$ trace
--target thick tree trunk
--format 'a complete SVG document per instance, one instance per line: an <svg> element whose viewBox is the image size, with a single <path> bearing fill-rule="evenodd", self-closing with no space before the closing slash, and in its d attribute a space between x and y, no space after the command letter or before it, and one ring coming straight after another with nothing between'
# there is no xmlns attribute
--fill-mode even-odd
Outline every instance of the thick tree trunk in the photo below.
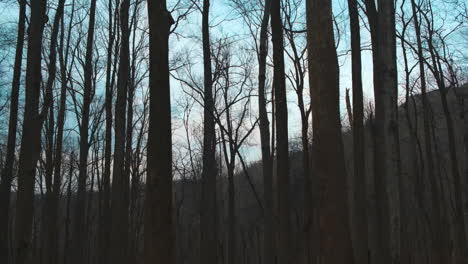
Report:
<svg viewBox="0 0 468 264"><path fill-rule="evenodd" d="M17 203L15 223L16 263L21 264L30 262L32 246L31 241L34 205L33 207L36 166L39 157L41 145L41 130L43 117L39 111L39 103L41 84L41 64L42 38L45 20L46 0L31 1L31 13L28 44L26 78L26 92L25 105L19 162L18 180Z"/></svg>
<svg viewBox="0 0 468 264"><path fill-rule="evenodd" d="M129 0L125 0L121 3L120 10L120 17L121 39L120 51L119 68L117 84L117 94L115 112L115 140L114 155L113 172L111 196L111 211L112 216L111 223L110 242L109 263L119 263L123 264L128 263L127 259L128 255L128 210L129 179L125 171L125 149L126 115L127 91L129 82L130 70L129 40L130 32L128 23L130 2Z"/></svg>
<svg viewBox="0 0 468 264"><path fill-rule="evenodd" d="M217 231L216 220L217 216L216 193L216 179L217 171L215 159L216 141L214 115L214 104L212 90L212 77L211 56L210 45L209 22L210 0L203 0L202 21L203 60L204 68L204 115L203 163L202 179L201 202L200 231L201 238L200 251L201 263L210 264L217 264L218 259L217 254Z"/></svg>
<svg viewBox="0 0 468 264"><path fill-rule="evenodd" d="M352 178L354 183L353 195L354 211L354 217L353 221L354 235L353 247L354 249L355 263L368 263L368 241L367 198L365 166L364 120L363 97L361 62L361 49L360 28L358 8L357 0L348 0L348 4L350 19L351 45L352 55L352 94L353 114L351 118L353 137L353 145L354 173Z"/></svg>
<svg viewBox="0 0 468 264"><path fill-rule="evenodd" d="M260 38L258 59L259 63L259 74L258 78L259 82L258 100L259 110L259 124L261 145L262 157L262 167L264 190L264 222L265 224L263 238L264 243L263 252L263 264L269 264L273 263L274 255L274 245L273 210L273 168L272 157L270 151L270 132L268 116L266 104L265 92L266 74L266 60L268 53L268 27L270 15L271 0L266 0L265 3L260 33Z"/></svg>
<svg viewBox="0 0 468 264"><path fill-rule="evenodd" d="M10 248L9 242L10 232L9 224L10 212L11 185L13 178L13 167L15 158L16 136L17 132L18 110L18 105L20 85L22 58L23 53L26 13L26 0L19 0L19 6L18 31L17 38L13 77L10 99L10 109L9 118L8 137L5 160L6 161L1 173L0 186L0 262L9 264Z"/></svg>
<svg viewBox="0 0 468 264"><path fill-rule="evenodd" d="M371 31L374 69L375 118L375 150L374 169L376 202L377 222L373 224L376 228L374 252L372 254L372 263L394 263L400 261L400 195L399 191L401 170L400 165L399 140L397 106L397 78L396 55L395 20L395 10L393 1L383 0L378 0L378 12L374 0L365 0L366 9Z"/></svg>
<svg viewBox="0 0 468 264"><path fill-rule="evenodd" d="M89 144L88 136L89 132L90 106L92 98L93 55L94 35L95 28L96 0L91 0L90 12L86 49L84 72L84 86L81 119L79 131L80 136L79 145L80 143L78 186L77 197L74 216L75 220L73 229L72 252L73 250L72 263L77 264L81 264L85 262L85 244L87 240L86 215L86 190Z"/></svg>
<svg viewBox="0 0 468 264"><path fill-rule="evenodd" d="M318 210L319 224L319 252L318 261L323 264L342 263L347 263L352 260L353 256L349 226L347 199L346 176L339 109L339 74L338 63L334 40L331 1L307 0L307 6L308 44L310 93L311 93L313 121L313 144L312 153L314 168L314 172L318 177L320 189ZM330 159L336 162L330 163Z"/></svg>
<svg viewBox="0 0 468 264"><path fill-rule="evenodd" d="M400 164L399 141L397 87L396 47L395 26L395 10L393 1L382 0L378 2L379 9L378 22L379 29L378 32L378 49L377 53L378 57L376 68L377 73L380 74L378 81L378 86L374 87L376 102L376 113L377 137L378 142L377 147L377 171L380 178L381 176L381 189L384 193L386 205L381 207L381 210L388 206L388 211L381 213L382 227L388 230L381 230L385 233L382 238L388 242L387 249L389 263L399 263L400 259L400 195L399 191L400 185Z"/></svg>
<svg viewBox="0 0 468 264"><path fill-rule="evenodd" d="M273 49L274 75L273 86L275 91L276 123L277 132L276 136L277 148L277 177L278 199L278 242L278 264L285 264L293 262L291 232L290 207L290 197L289 190L290 186L289 171L289 153L288 130L288 114L285 76L283 30L281 15L281 7L280 0L272 0L271 7L271 21Z"/></svg>
<svg viewBox="0 0 468 264"><path fill-rule="evenodd" d="M370 211L371 211L372 219L369 223L371 232L369 233L369 237L373 242L370 247L371 251L370 256L370 263L384 263L385 260L388 260L386 245L387 239L382 237L384 236L382 218L381 214L387 211L386 206L386 197L383 185L383 177L379 172L376 156L378 152L379 137L379 132L375 118L374 118L372 127L373 137L372 135L374 151L373 168L373 182L372 201ZM371 37L372 49L373 73L373 77L374 95L380 84L379 85L380 74L378 66L378 52L379 48L378 37L378 14L374 0L365 0L366 13L369 23ZM375 99L375 104L377 104L377 96Z"/></svg>
<svg viewBox="0 0 468 264"><path fill-rule="evenodd" d="M166 1L162 0L157 3L153 1L148 1L148 9L150 40L150 115L148 137L148 155L146 197L145 202L144 233L144 247L143 264L160 263L175 264L175 232L173 222L172 197L172 153L170 96L168 42L171 26L174 22L166 7Z"/></svg>

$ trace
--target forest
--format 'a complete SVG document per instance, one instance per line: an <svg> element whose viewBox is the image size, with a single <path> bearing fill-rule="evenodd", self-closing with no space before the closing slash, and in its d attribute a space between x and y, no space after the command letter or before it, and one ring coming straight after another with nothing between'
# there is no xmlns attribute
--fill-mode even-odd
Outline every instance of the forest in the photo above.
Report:
<svg viewBox="0 0 468 264"><path fill-rule="evenodd" d="M461 0L0 0L0 264L385 264L468 264L468 2Z"/></svg>

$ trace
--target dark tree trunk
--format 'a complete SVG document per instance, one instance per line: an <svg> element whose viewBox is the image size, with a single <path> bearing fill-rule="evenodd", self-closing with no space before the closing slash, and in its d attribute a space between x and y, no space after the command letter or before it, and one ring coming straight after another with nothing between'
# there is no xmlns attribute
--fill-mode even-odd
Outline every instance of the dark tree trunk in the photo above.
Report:
<svg viewBox="0 0 468 264"><path fill-rule="evenodd" d="M68 177L69 177L67 186L66 217L65 221L64 244L64 258L63 263L65 264L70 263L69 258L70 260L70 240L69 242L70 234L71 211L72 210L71 206L72 194L72 184L75 166L75 155L73 151L70 155L69 164Z"/></svg>
<svg viewBox="0 0 468 264"><path fill-rule="evenodd" d="M175 264L175 232L173 222L172 197L172 155L171 124L169 68L169 49L168 42L171 26L174 22L166 7L166 1L162 0L157 3L153 1L148 1L149 30L150 34L150 107L148 141L148 159L144 225L144 248L143 263L160 263Z"/></svg>
<svg viewBox="0 0 468 264"><path fill-rule="evenodd" d="M399 189L401 172L399 146L398 117L397 110L397 78L395 24L395 9L393 1L383 0L378 0L378 10L373 0L366 0L366 9L371 31L374 71L375 119L375 148L374 171L376 194L376 202L377 222L373 223L376 227L377 234L373 234L376 238L375 250L372 255L372 262L384 264L398 262L400 258L400 194Z"/></svg>
<svg viewBox="0 0 468 264"><path fill-rule="evenodd" d="M11 185L13 178L13 170L15 154L18 114L18 105L20 85L22 60L23 52L26 15L26 0L19 0L19 18L14 67L13 78L10 99L10 107L7 148L5 159L5 165L1 173L0 186L0 262L5 263L9 263L10 251L9 239L10 235L9 221L10 215L9 206L10 208Z"/></svg>
<svg viewBox="0 0 468 264"><path fill-rule="evenodd" d="M41 66L42 38L45 20L46 0L31 1L31 13L28 44L26 78L26 92L25 105L19 162L18 180L17 203L15 223L16 261L17 264L29 263L32 251L31 237L32 233L34 203L34 194L36 165L39 158L41 143L41 131L43 116L39 111L39 102L42 76L41 75ZM47 114L46 110L42 114Z"/></svg>
<svg viewBox="0 0 468 264"><path fill-rule="evenodd" d="M443 112L445 117L449 142L449 154L451 162L451 166L454 188L455 212L455 240L456 244L455 255L455 259L456 263L465 263L468 257L466 242L466 229L464 220L463 205L463 190L460 172L459 173L458 157L456 152L455 131L451 114L447 100L447 89L442 82L439 85L439 90L441 98Z"/></svg>
<svg viewBox="0 0 468 264"><path fill-rule="evenodd" d="M112 216L111 223L110 242L109 263L119 263L123 264L128 263L127 257L128 251L128 206L129 182L128 176L125 172L125 150L126 112L127 92L129 81L130 69L129 40L130 32L128 23L130 2L129 0L125 0L121 3L120 10L120 16L121 40L118 78L117 83L117 94L115 112L115 140L114 155L113 172L111 196L111 211Z"/></svg>
<svg viewBox="0 0 468 264"><path fill-rule="evenodd" d="M110 227L108 223L111 221L110 196L110 184L112 145L112 127L113 119L112 106L113 90L112 83L113 72L112 67L113 51L115 39L115 23L113 20L114 13L113 12L113 4L114 0L109 0L108 5L109 13L108 11L109 29L107 55L105 94L105 142L104 167L102 185L102 192L101 211L99 235L100 258L100 263L105 264L107 260L109 248L109 237Z"/></svg>
<svg viewBox="0 0 468 264"><path fill-rule="evenodd" d="M427 96L426 74L424 64L424 59L421 35L421 29L418 16L416 2L411 0L411 4L417 44L417 54L419 62L420 81L422 102L424 134L425 158L426 170L429 180L431 194L430 199L432 208L431 213L432 227L433 233L431 253L432 258L434 258L434 263L441 263L449 260L448 243L447 232L443 232L446 227L441 226L443 222L440 205L443 197L440 194L438 187L435 171L432 150L432 143L430 131L430 121L431 115L429 102Z"/></svg>
<svg viewBox="0 0 468 264"><path fill-rule="evenodd" d="M382 213L387 211L387 205L383 182L383 175L380 175L377 163L376 155L378 152L379 136L379 131L376 121L374 117L372 128L372 135L374 149L373 170L373 192L371 196L373 199L372 205L370 209L372 213L372 220L369 224L371 227L370 237L374 243L371 247L370 260L371 263L384 263L385 260L388 260L386 245L387 239L383 237L384 235L384 229L382 221ZM378 52L379 48L378 37L378 14L375 2L374 0L365 0L366 13L369 23L372 47L373 77L374 95L380 84L379 83L380 74L378 66ZM377 104L377 96L375 99L375 104Z"/></svg>
<svg viewBox="0 0 468 264"><path fill-rule="evenodd" d="M383 261L390 263L399 263L400 259L400 194L399 190L400 186L400 164L399 141L397 89L396 43L395 30L395 9L393 1L382 0L378 2L379 9L378 22L379 29L377 33L378 45L377 53L378 57L376 68L377 73L380 75L378 80L377 87L374 87L376 112L377 143L377 167L378 177L381 178L380 189L385 197L382 201L387 204L381 207L381 211L387 207L386 211L380 214L381 220L381 228L384 228L382 239L388 243L385 249L388 253L388 259Z"/></svg>
<svg viewBox="0 0 468 264"><path fill-rule="evenodd" d="M203 156L202 182L201 199L200 233L201 237L200 248L200 258L201 263L210 264L217 264L218 259L217 254L217 231L216 220L217 216L216 193L216 177L217 173L216 162L216 141L214 115L214 104L212 90L212 78L211 55L210 45L209 22L210 0L203 0L202 21L203 62L204 66L204 103Z"/></svg>
<svg viewBox="0 0 468 264"><path fill-rule="evenodd" d="M45 239L43 256L43 263L55 264L57 260L57 245L58 228L57 224L58 210L58 206L61 183L60 166L61 162L61 150L63 136L64 112L66 93L65 87L62 87L61 94L59 119L58 128L58 132L55 153L55 158L53 157L54 153L54 144L53 140L54 132L54 115L53 106L50 107L49 119L48 138L46 173L46 198L44 211L45 215L42 224L44 236L41 238ZM60 0L55 14L50 41L48 75L47 86L46 90L52 90L56 77L56 70L58 35L64 11L65 0ZM53 176L54 170L55 166L55 173Z"/></svg>
<svg viewBox="0 0 468 264"><path fill-rule="evenodd" d="M92 95L93 56L94 34L95 28L96 0L89 0L91 1L86 50L84 70L84 86L82 107L81 120L79 131L80 136L79 145L80 143L78 186L74 218L75 220L73 230L72 250L73 252L71 260L75 264L81 264L85 262L85 244L87 240L86 215L86 193L87 171L88 162L89 142L88 136L89 132L90 106L92 99Z"/></svg>
<svg viewBox="0 0 468 264"><path fill-rule="evenodd" d="M335 48L332 17L332 10L331 1L308 0L307 6L308 44L310 93L311 93L313 121L313 142L312 155L314 167L314 171L319 182L319 199L318 203L319 231L319 252L318 261L323 264L348 263L353 257L349 226L349 221L347 199L346 176L339 109L339 72L337 56ZM330 163L330 159L336 162Z"/></svg>
<svg viewBox="0 0 468 264"><path fill-rule="evenodd" d="M348 118L349 125L352 130L353 127L353 109L351 105L351 99L349 95L349 91L350 91L347 87L346 91L345 96L346 107ZM354 64L353 65L354 67Z"/></svg>
<svg viewBox="0 0 468 264"><path fill-rule="evenodd" d="M353 191L354 213L353 225L354 231L354 240L353 244L355 257L355 263L368 263L368 243L367 198L365 166L364 120L363 97L361 62L361 42L359 17L357 0L348 0L348 4L350 19L351 45L352 55L352 75L353 113L350 119L353 133L353 147L354 169L353 179L354 187Z"/></svg>
<svg viewBox="0 0 468 264"><path fill-rule="evenodd" d="M268 53L268 27L270 15L271 0L266 0L265 3L261 27L258 59L259 63L259 87L258 95L259 113L259 123L262 157L262 167L264 190L264 219L265 223L263 241L264 241L263 256L263 264L269 264L273 263L274 255L274 245L273 210L273 165L270 147L270 132L268 116L266 104L265 92L266 74L266 60Z"/></svg>
<svg viewBox="0 0 468 264"><path fill-rule="evenodd" d="M290 186L289 171L289 153L288 130L288 114L285 76L283 30L281 15L281 0L272 0L271 7L271 21L273 49L274 74L273 85L275 91L276 123L277 132L276 136L277 148L277 177L278 199L278 235L278 264L285 264L293 262L291 232L290 207L290 199L289 190Z"/></svg>

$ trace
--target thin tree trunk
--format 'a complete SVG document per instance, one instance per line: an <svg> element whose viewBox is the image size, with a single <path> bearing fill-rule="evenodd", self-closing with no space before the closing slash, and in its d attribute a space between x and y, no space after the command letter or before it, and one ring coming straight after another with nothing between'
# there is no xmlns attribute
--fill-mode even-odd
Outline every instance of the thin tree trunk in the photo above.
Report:
<svg viewBox="0 0 468 264"><path fill-rule="evenodd" d="M387 255L386 245L387 239L383 237L384 235L384 226L381 220L383 218L382 214L388 210L386 207L387 206L386 197L383 184L383 177L379 172L378 159L375 158L379 150L379 132L377 125L376 118L374 117L372 128L373 136L374 155L373 164L373 181L374 189L371 197L374 197L371 210L373 213L372 221L369 223L372 231L370 235L373 242L370 258L370 263L383 263L389 259ZM378 65L378 49L379 51L378 34L379 28L377 7L374 0L365 0L366 12L368 18L370 30L372 47L373 75L374 94L375 94L380 84L380 73ZM375 104L377 104L377 96L375 99Z"/></svg>
<svg viewBox="0 0 468 264"><path fill-rule="evenodd" d="M463 206L463 192L458 163L458 157L456 151L455 134L453 122L447 99L447 91L443 84L439 86L443 112L445 117L449 142L449 152L451 163L451 168L454 186L455 190L454 194L455 206L455 223L456 227L455 232L456 249L455 256L455 260L458 263L465 263L468 254L466 251L466 229L464 221Z"/></svg>
<svg viewBox="0 0 468 264"><path fill-rule="evenodd" d="M291 232L290 207L290 197L289 190L290 186L289 171L289 153L288 130L288 114L285 76L283 30L281 15L281 7L280 0L272 0L271 7L271 21L273 49L274 75L273 85L275 90L276 124L277 132L276 136L277 148L277 178L279 218L278 229L278 264L285 264L293 262Z"/></svg>
<svg viewBox="0 0 468 264"><path fill-rule="evenodd" d="M53 106L51 106L49 116L48 139L46 173L46 198L44 210L45 216L42 221L43 239L45 239L43 258L43 263L56 264L57 238L58 235L57 230L58 202L61 184L60 167L60 161L58 161L58 172L56 168L53 180L54 167L57 161L53 158L54 152L54 144L53 140L54 130L54 115ZM48 75L47 86L46 90L52 90L56 77L56 70L58 35L60 28L60 23L62 19L64 11L65 0L60 0L55 14L50 41ZM61 148L56 150L55 156L61 158L61 150L63 134L64 114L64 107L66 94L65 88L62 86L61 97L60 121L58 129L61 133L57 138L56 146ZM63 37L62 44L63 46Z"/></svg>
<svg viewBox="0 0 468 264"><path fill-rule="evenodd" d="M120 53L119 68L117 84L117 92L115 122L115 139L113 173L111 196L111 211L112 216L111 223L110 242L109 263L128 263L127 259L128 255L128 205L129 181L128 176L125 172L125 144L126 112L127 92L129 81L130 71L129 39L130 33L128 24L130 1L124 0L120 7L120 18L121 38Z"/></svg>
<svg viewBox="0 0 468 264"><path fill-rule="evenodd" d="M432 221L432 227L433 233L431 253L434 263L441 263L449 260L449 253L446 249L449 241L446 237L442 223L443 223L440 205L442 200L437 185L432 152L432 144L430 132L430 121L429 102L427 96L427 89L425 71L423 50L421 36L421 29L418 16L416 2L411 0L411 4L415 29L417 44L417 54L419 62L420 81L421 87L422 107L423 115L424 135L425 157L427 173L430 183L431 197L432 213L431 217Z"/></svg>
<svg viewBox="0 0 468 264"><path fill-rule="evenodd" d="M433 73L437 83L437 85L441 99L443 112L445 118L447 129L447 135L449 143L449 154L454 187L455 213L455 261L458 262L466 261L467 255L466 228L464 221L463 204L463 190L461 178L459 170L458 156L456 151L455 134L453 122L450 110L448 105L447 98L448 89L445 84L445 79L443 70L440 61L440 56L434 46L433 39L434 30L433 32L431 21L425 13L424 17L427 23L427 27L431 27L427 41L432 63L432 67L429 65Z"/></svg>
<svg viewBox="0 0 468 264"><path fill-rule="evenodd" d="M217 173L216 162L216 141L214 115L214 104L212 90L212 77L211 56L210 45L209 22L210 0L203 0L202 21L203 62L204 66L204 105L203 158L202 184L201 199L200 231L201 236L200 253L201 263L210 264L217 264L218 259L217 254L217 236L218 238L216 223L217 213L216 196L216 177Z"/></svg>
<svg viewBox="0 0 468 264"><path fill-rule="evenodd" d="M355 257L355 263L368 263L368 245L367 212L367 197L365 167L365 153L364 130L364 117L363 100L362 75L360 27L359 18L358 5L357 0L348 0L348 4L350 19L351 42L352 58L352 74L353 114L350 120L352 125L353 137L353 147L354 169L353 179L354 185L353 193L354 211L355 218L353 222L354 226L355 235L353 244Z"/></svg>
<svg viewBox="0 0 468 264"><path fill-rule="evenodd" d="M69 166L69 170L68 172L69 176L67 188L66 215L65 223L64 242L64 256L63 263L66 264L70 262L69 259L71 254L70 253L70 245L69 247L70 241L69 242L70 233L71 213L72 207L71 209L72 191L72 184L75 166L74 168L75 159L75 155L73 151L70 155Z"/></svg>
<svg viewBox="0 0 468 264"><path fill-rule="evenodd" d="M109 223L111 220L110 197L110 184L112 145L112 122L113 124L112 115L112 107L113 89L111 80L113 76L112 66L113 52L113 47L115 40L115 36L113 16L114 16L113 9L113 4L114 0L108 0L108 11L109 29L107 53L105 102L105 146L103 179L102 184L103 195L102 196L102 215L100 219L100 230L99 228L100 236L99 240L100 254L100 263L104 264L107 263L109 251L109 236L110 228Z"/></svg>
<svg viewBox="0 0 468 264"><path fill-rule="evenodd" d="M92 96L93 52L95 24L96 4L96 0L89 0L91 1L86 50L84 70L84 86L81 119L80 127L79 130L80 138L79 142L80 146L79 168L77 198L74 217L75 219L73 230L73 248L72 263L77 264L81 264L85 262L85 244L87 240L86 223L86 219L85 215L86 209L86 192L87 172L89 145L89 141L88 137L89 131L90 107Z"/></svg>
<svg viewBox="0 0 468 264"><path fill-rule="evenodd" d="M19 0L19 17L14 68L12 85L10 99L10 109L7 147L5 159L5 165L1 173L0 186L0 262L9 264L10 250L9 239L10 235L9 220L10 216L9 212L11 191L11 185L13 178L13 168L15 157L16 138L18 115L18 105L20 85L22 59L23 53L26 13L26 0Z"/></svg>
<svg viewBox="0 0 468 264"><path fill-rule="evenodd" d="M264 223L265 223L263 239L264 243L263 252L263 264L269 264L273 263L274 255L274 244L273 211L273 166L272 157L270 151L270 131L267 111L265 94L266 72L266 60L268 53L268 27L270 15L271 0L266 0L264 4L264 9L260 33L259 53L258 57L259 65L259 74L258 78L259 82L258 100L259 108L259 123L262 157L262 167L264 190Z"/></svg>
<svg viewBox="0 0 468 264"><path fill-rule="evenodd" d="M353 127L353 109L351 105L351 100L349 94L349 90L347 87L345 95L346 107L348 118L349 125L352 130ZM353 65L354 67L354 64Z"/></svg>
<svg viewBox="0 0 468 264"><path fill-rule="evenodd" d="M150 86L150 113L149 117L147 178L145 206L144 229L144 248L143 263L160 263L175 264L175 232L173 222L172 197L172 150L169 68L169 49L168 42L171 26L174 22L166 7L166 1L162 0L157 4L153 1L148 1L148 9L150 40L150 73L149 78Z"/></svg>
<svg viewBox="0 0 468 264"><path fill-rule="evenodd" d="M414 223L418 223L418 219L421 223L420 225L408 226L413 223L408 222L407 225L402 225L402 232L407 234L411 230L423 230L415 234L422 235L413 240L420 239L422 241L426 241L425 234L423 231L424 227L425 214L423 201L424 187L425 185L422 176L424 172L424 159L420 142L417 132L418 128L418 117L416 109L417 106L413 95L410 96L410 72L409 68L405 42L405 34L407 27L406 23L401 33L401 47L404 61L405 83L406 91L404 104L406 119L410 136L410 159L413 164L413 170L409 170L409 175L414 175L414 181L413 186L408 186L407 188L414 191L416 206L418 210L415 218ZM409 248L411 246L410 241L406 240L402 242L402 263L411 263L412 259L416 259L416 263L419 263L418 258L422 257L423 250L418 254L415 253L411 254L411 252L418 252L416 246ZM410 105L412 103L415 120L414 119L414 126L411 118ZM411 184L411 180L407 180L406 185ZM408 214L408 209L404 213ZM412 101L410 103L410 97ZM403 203L406 201L400 201Z"/></svg>

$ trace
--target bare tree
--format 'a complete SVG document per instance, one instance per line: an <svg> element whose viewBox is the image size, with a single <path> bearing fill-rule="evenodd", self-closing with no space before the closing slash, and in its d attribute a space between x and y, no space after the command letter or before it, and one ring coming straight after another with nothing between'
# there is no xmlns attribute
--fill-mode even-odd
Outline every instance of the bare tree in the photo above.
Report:
<svg viewBox="0 0 468 264"><path fill-rule="evenodd" d="M13 178L13 167L14 163L12 162L15 158L16 137L17 133L18 113L18 105L20 86L21 70L24 40L26 17L26 0L19 0L19 18L15 57L13 77L10 99L10 107L7 148L5 158L6 161L2 169L0 183L0 261L4 263L9 263L10 252L9 251L9 237L10 233L9 228L11 185Z"/></svg>
<svg viewBox="0 0 468 264"><path fill-rule="evenodd" d="M447 95L451 87L446 85L447 81L450 84L449 78L450 74L445 74L443 65L448 61L447 47L445 40L447 36L437 30L435 25L432 2L428 0L427 5L427 12L420 12L426 24L426 28L427 34L426 39L428 47L429 58L425 62L434 77L440 95L445 122L447 128L447 132L451 170L454 184L455 222L455 246L454 262L461 262L466 261L467 255L466 228L464 220L463 199L462 183L459 168L458 157L456 148L455 131L452 115L449 106ZM454 31L452 29L448 34ZM440 52L438 49L440 46Z"/></svg>
<svg viewBox="0 0 468 264"><path fill-rule="evenodd" d="M278 260L280 264L290 263L293 259L291 243L290 199L289 190L290 186L289 171L289 152L288 129L288 115L286 89L285 77L283 31L280 2L279 0L272 0L271 7L271 23L272 31L273 53L274 72L273 85L275 93L275 103L276 111L275 115L277 132L276 138L277 148L277 177L279 218L278 231Z"/></svg>
<svg viewBox="0 0 468 264"><path fill-rule="evenodd" d="M369 21L371 35L374 69L375 120L376 153L374 161L377 208L377 233L376 250L372 258L381 263L391 263L400 259L400 196L399 192L401 171L400 164L397 100L397 79L395 23L395 9L393 1L378 1L378 8L373 0L365 0L367 16Z"/></svg>
<svg viewBox="0 0 468 264"><path fill-rule="evenodd" d="M364 119L362 78L361 61L361 42L359 16L357 0L348 0L348 5L350 20L351 43L352 57L352 87L353 101L352 114L350 117L350 125L352 126L353 140L353 150L354 166L353 181L354 185L353 194L353 200L354 218L352 222L354 225L354 239L353 244L356 263L368 263L368 242L367 219L367 209L365 164Z"/></svg>
<svg viewBox="0 0 468 264"><path fill-rule="evenodd" d="M123 0L120 6L120 26L121 34L120 51L119 68L117 84L117 90L115 122L115 140L114 155L113 172L111 196L111 211L112 211L110 240L109 263L128 263L128 250L128 206L129 178L125 171L125 143L127 92L129 83L130 71L129 39L130 35L129 22L129 16L130 0Z"/></svg>
<svg viewBox="0 0 468 264"><path fill-rule="evenodd" d="M325 1L307 0L307 9L309 72L310 93L312 98L313 132L313 143L312 154L315 177L318 177L319 186L318 223L320 228L319 235L320 245L318 259L320 263L341 263L348 262L353 256L349 227L347 202L346 175L343 150L343 145L341 137L341 127L339 109L339 84L338 63L334 39L331 1ZM336 162L329 163L330 159Z"/></svg>
<svg viewBox="0 0 468 264"><path fill-rule="evenodd" d="M17 203L15 222L15 261L20 264L29 263L32 246L31 241L33 218L33 209L36 166L39 158L41 145L41 132L44 116L48 113L47 106L49 102L45 100L51 100L50 92L44 100L44 105L42 111L39 110L39 103L42 77L41 74L41 67L42 55L41 57L43 31L45 23L46 0L40 0L31 2L31 13L27 57L26 82L26 94L25 105L19 162L18 180Z"/></svg>
<svg viewBox="0 0 468 264"><path fill-rule="evenodd" d="M48 137L46 177L45 181L46 185L46 200L44 204L44 215L42 225L43 238L45 239L43 256L43 261L48 263L55 264L57 260L55 252L58 245L57 242L57 226L58 206L61 183L60 178L61 178L60 169L54 176L54 144L53 140L54 130L54 116L53 105L51 105L49 113L49 126L47 130ZM64 11L65 0L59 0L53 23L50 42L49 54L48 79L46 85L46 91L52 91L56 76L57 66L56 68L57 54L58 34L60 29L60 25ZM63 134L63 117L64 113L60 113L60 122L59 124ZM61 147L62 142L56 142L56 145ZM66 91L62 91L62 96L66 96ZM61 105L66 100L61 97ZM62 135L56 139L58 140L62 140ZM58 155L61 155L61 149L59 149ZM60 110L64 112L63 105Z"/></svg>
<svg viewBox="0 0 468 264"><path fill-rule="evenodd" d="M211 52L209 22L210 0L203 0L202 19L203 64L204 66L204 115L203 161L202 180L200 225L201 239L200 245L201 249L200 256L201 263L212 264L216 264L218 260L217 251L217 231L216 220L217 216L216 193L216 179L217 171L215 159L216 147L216 140L214 116L214 109L212 72L211 61Z"/></svg>
<svg viewBox="0 0 468 264"><path fill-rule="evenodd" d="M166 7L166 0L158 2L148 1L148 11L150 38L150 105L147 158L147 180L145 206L144 233L144 263L175 263L175 232L173 222L172 197L172 151L171 128L170 92L169 77L169 49L168 42L171 26L174 22Z"/></svg>
<svg viewBox="0 0 468 264"><path fill-rule="evenodd" d="M215 107L215 121L220 129L222 149L225 164L227 168L228 186L228 209L227 220L228 224L227 259L227 263L238 263L238 245L237 240L238 234L236 205L235 169L240 150L247 140L249 135L254 131L257 121L254 121L249 127L247 119L251 111L250 107L252 94L253 90L251 84L251 75L252 69L249 63L251 56L242 54L233 54L235 47L227 38L219 40L215 46L216 53L213 57L215 68L216 77L214 83L215 94L220 95L220 106Z"/></svg>
<svg viewBox="0 0 468 264"><path fill-rule="evenodd" d="M114 12L113 4L118 1L112 0L108 0L108 30L107 57L106 72L105 95L105 113L106 117L105 126L105 150L103 178L102 183L103 187L102 208L102 212L100 228L100 249L101 263L105 263L108 257L109 241L110 236L108 235L110 227L108 223L111 221L110 194L110 184L112 145L112 122L113 124L112 113L114 73L112 67L113 63L114 45L116 41L116 32L117 22L113 16L117 16Z"/></svg>
<svg viewBox="0 0 468 264"><path fill-rule="evenodd" d="M268 116L267 111L267 101L265 97L266 69L266 61L268 53L268 27L270 15L271 4L271 0L266 0L264 7L260 32L258 62L259 63L258 84L259 126L261 139L262 163L262 167L264 190L264 215L265 227L263 239L264 240L263 257L263 264L273 263L274 255L274 239L275 235L274 231L273 196L273 163L270 146L270 133Z"/></svg>
<svg viewBox="0 0 468 264"><path fill-rule="evenodd" d="M85 60L85 64L83 69L84 73L84 79L83 94L81 112L81 118L79 126L80 141L79 168L77 198L75 210L75 220L73 230L73 252L72 263L83 263L85 258L85 241L87 241L86 222L85 214L86 210L86 190L88 163L89 141L90 109L91 102L94 94L93 89L92 77L93 73L93 51L95 26L96 6L96 0L90 0L90 6L88 27Z"/></svg>
<svg viewBox="0 0 468 264"><path fill-rule="evenodd" d="M432 248L431 250L436 262L442 262L449 259L448 252L444 250L448 242L444 237L442 222L442 215L440 206L442 199L437 186L438 185L435 172L433 156L433 150L430 130L430 104L427 97L427 88L425 67L421 35L421 28L419 18L418 10L415 0L411 0L411 6L417 44L417 53L419 68L422 103L423 118L424 134L425 158L427 166L424 166L430 183L432 212L431 218L433 223L433 234Z"/></svg>

